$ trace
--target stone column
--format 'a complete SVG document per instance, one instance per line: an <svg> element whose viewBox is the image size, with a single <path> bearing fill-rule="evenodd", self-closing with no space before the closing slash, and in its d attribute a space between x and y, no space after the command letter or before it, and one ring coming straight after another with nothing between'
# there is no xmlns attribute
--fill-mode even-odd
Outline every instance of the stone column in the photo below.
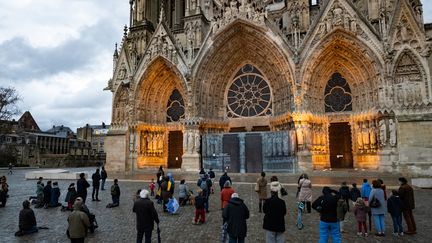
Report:
<svg viewBox="0 0 432 243"><path fill-rule="evenodd" d="M184 153L182 157L182 162L181 169L184 171L198 171L200 168L200 160L201 156L200 154L201 134L199 128L200 121L197 119L189 119L184 121L183 142L183 149Z"/></svg>
<svg viewBox="0 0 432 243"><path fill-rule="evenodd" d="M246 173L246 169L245 152L245 135L244 133L240 133L238 136L239 140L239 150L240 168L240 173Z"/></svg>

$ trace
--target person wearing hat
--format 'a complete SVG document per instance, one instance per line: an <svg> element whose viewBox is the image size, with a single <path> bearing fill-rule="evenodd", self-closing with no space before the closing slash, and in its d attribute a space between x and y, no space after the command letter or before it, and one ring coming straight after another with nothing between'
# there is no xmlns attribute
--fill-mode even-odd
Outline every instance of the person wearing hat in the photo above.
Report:
<svg viewBox="0 0 432 243"><path fill-rule="evenodd" d="M15 236L20 236L30 234L37 232L38 232L35 215L33 211L30 207L30 202L26 199L22 204L24 208L20 211L19 216L19 231L15 233Z"/></svg>
<svg viewBox="0 0 432 243"><path fill-rule="evenodd" d="M68 220L68 225L67 234L71 241L71 243L83 243L87 233L87 228L91 226L90 223L89 219L86 213L82 211L83 199L79 197L75 200L73 208L73 212L69 215Z"/></svg>
<svg viewBox="0 0 432 243"><path fill-rule="evenodd" d="M278 189L274 187L271 190L271 197L265 200L263 207L263 211L265 215L263 222L263 227L266 231L266 243L276 243L285 242L284 236L285 228L285 220L284 220L286 213L286 206L285 201L278 197Z"/></svg>
<svg viewBox="0 0 432 243"><path fill-rule="evenodd" d="M145 189L142 189L139 194L140 198L135 201L133 207L133 211L136 215L137 243L141 243L143 241L143 237L145 237L145 243L151 243L151 238L154 227L154 222L159 225L159 220L158 215L153 203L149 198L149 191Z"/></svg>
<svg viewBox="0 0 432 243"><path fill-rule="evenodd" d="M221 209L223 210L226 206L231 198L232 194L236 192L232 189L230 181L227 180L225 183L224 187L221 192L220 194L221 202Z"/></svg>
<svg viewBox="0 0 432 243"><path fill-rule="evenodd" d="M229 243L244 243L247 235L247 225L246 221L249 217L249 210L237 193L233 193L230 200L228 204L223 211L223 219L227 224L227 230L229 238Z"/></svg>
<svg viewBox="0 0 432 243"><path fill-rule="evenodd" d="M402 213L408 228L408 231L405 232L405 234L416 234L416 224L415 220L413 216L413 209L415 209L415 201L413 188L409 185L407 179L403 177L401 177L400 179L399 177L400 186L398 191L400 199L401 199L402 203Z"/></svg>

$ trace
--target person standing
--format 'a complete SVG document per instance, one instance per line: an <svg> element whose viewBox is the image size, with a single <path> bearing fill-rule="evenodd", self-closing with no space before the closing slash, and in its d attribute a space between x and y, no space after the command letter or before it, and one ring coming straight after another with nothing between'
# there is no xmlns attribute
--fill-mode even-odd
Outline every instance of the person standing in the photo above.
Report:
<svg viewBox="0 0 432 243"><path fill-rule="evenodd" d="M367 215L369 211L369 208L365 205L364 201L360 196L356 201L354 207L354 215L355 215L358 226L358 231L357 235L360 236L364 235L365 236L367 237L368 236L368 232L366 224L367 219Z"/></svg>
<svg viewBox="0 0 432 243"><path fill-rule="evenodd" d="M73 205L77 196L77 193L75 187L75 183L71 183L68 188L68 190L67 194L65 198L65 203L66 201L67 205L66 209L72 211L73 209Z"/></svg>
<svg viewBox="0 0 432 243"><path fill-rule="evenodd" d="M271 192L271 197L265 200L263 207L263 211L265 215L264 218L263 227L266 231L266 243L284 243L285 241L284 235L285 229L285 220L284 220L286 213L286 205L284 200L278 198L278 191L274 189Z"/></svg>
<svg viewBox="0 0 432 243"><path fill-rule="evenodd" d="M348 187L346 182L342 182L341 186L339 190L340 197L346 201L346 204L348 208L348 212L349 210L349 201L351 197L350 191L349 187Z"/></svg>
<svg viewBox="0 0 432 243"><path fill-rule="evenodd" d="M87 228L91 227L89 219L86 213L82 211L82 209L83 201L77 199L74 203L74 208L73 212L69 215L68 220L68 228L67 232L69 237L71 241L71 243L84 243L85 238L87 234Z"/></svg>
<svg viewBox="0 0 432 243"><path fill-rule="evenodd" d="M402 222L402 202L399 196L399 195L398 191L394 190L393 190L391 195L387 201L387 209L391 216L392 217L393 227L394 228L393 233L394 236L402 236L404 235L403 231Z"/></svg>
<svg viewBox="0 0 432 243"><path fill-rule="evenodd" d="M211 180L209 179L207 174L205 174L204 177L199 179L197 183L197 186L203 191L203 195L206 199L205 207L206 211L206 213L209 213L209 203L210 189L212 185Z"/></svg>
<svg viewBox="0 0 432 243"><path fill-rule="evenodd" d="M168 177L164 177L161 186L161 195L162 199L163 209L164 212L168 212L167 209L167 203L168 203L170 198L172 198L171 187L172 186L171 183L170 179Z"/></svg>
<svg viewBox="0 0 432 243"><path fill-rule="evenodd" d="M36 208L40 208L44 206L44 183L43 185L42 181L38 181L37 183L36 198L37 196Z"/></svg>
<svg viewBox="0 0 432 243"><path fill-rule="evenodd" d="M230 181L231 185L232 183L231 179L228 175L227 172L223 172L225 173L220 177L219 181L220 191L222 191L224 187L226 181Z"/></svg>
<svg viewBox="0 0 432 243"><path fill-rule="evenodd" d="M364 201L365 201L366 205L369 200L369 196L372 189L370 184L369 184L367 179L363 179L363 183L361 189L361 196Z"/></svg>
<svg viewBox="0 0 432 243"><path fill-rule="evenodd" d="M265 172L261 172L261 176L258 178L256 183L255 190L258 194L259 200L259 211L261 214L264 201L267 199L267 181L265 177L266 176Z"/></svg>
<svg viewBox="0 0 432 243"><path fill-rule="evenodd" d="M9 170L8 174L11 175L13 174L13 167L12 163L9 163L9 167L8 165Z"/></svg>
<svg viewBox="0 0 432 243"><path fill-rule="evenodd" d="M5 176L2 176L0 179L0 207L5 207L7 201L9 188L7 182L7 180Z"/></svg>
<svg viewBox="0 0 432 243"><path fill-rule="evenodd" d="M221 210L223 210L231 199L232 194L236 192L232 189L231 184L229 181L226 181L223 190L221 192L220 196L221 202Z"/></svg>
<svg viewBox="0 0 432 243"><path fill-rule="evenodd" d="M351 201L355 203L359 197L360 199L361 197L361 193L359 189L358 190L357 185L358 184L354 183L353 182L352 187L350 190L350 195Z"/></svg>
<svg viewBox="0 0 432 243"><path fill-rule="evenodd" d="M337 206L337 216L339 223L340 228L340 232L343 233L345 232L343 226L344 226L345 216L348 211L348 204L345 199L341 197L341 198L338 199Z"/></svg>
<svg viewBox="0 0 432 243"><path fill-rule="evenodd" d="M206 218L205 217L205 205L206 199L203 195L203 191L200 189L199 188L197 192L198 194L195 198L195 215L193 223L193 224L197 225L195 224L201 223L201 224L205 223Z"/></svg>
<svg viewBox="0 0 432 243"><path fill-rule="evenodd" d="M92 176L92 184L93 188L92 195L92 201L100 201L98 197L100 183L101 175L100 177L99 167L94 174ZM95 196L96 194L96 198Z"/></svg>
<svg viewBox="0 0 432 243"><path fill-rule="evenodd" d="M52 190L51 181L47 181L47 185L45 186L43 190L44 198L44 207L45 209L48 208L50 203L51 199Z"/></svg>
<svg viewBox="0 0 432 243"><path fill-rule="evenodd" d="M33 211L30 207L30 202L26 200L22 203L23 207L24 208L20 211L19 216L19 231L15 233L15 236L20 236L34 233L39 231L38 230L35 215Z"/></svg>
<svg viewBox="0 0 432 243"><path fill-rule="evenodd" d="M154 191L155 187L155 183L153 178L152 177L151 182L149 185L150 193L152 194L149 196L154 197L155 195Z"/></svg>
<svg viewBox="0 0 432 243"><path fill-rule="evenodd" d="M229 238L229 243L244 243L247 235L247 225L246 221L249 217L249 211L247 207L244 203L242 199L240 199L237 193L233 193L230 200L228 204L223 211L223 216L224 222L227 222L227 230Z"/></svg>
<svg viewBox="0 0 432 243"><path fill-rule="evenodd" d="M211 187L211 193L214 194L214 180L216 176L212 168L211 167L208 173L212 186Z"/></svg>
<svg viewBox="0 0 432 243"><path fill-rule="evenodd" d="M407 234L416 234L416 224L415 220L413 216L413 211L415 208L415 203L414 192L413 188L409 185L407 179L403 177L402 177L398 179L401 184L398 191L400 198L402 202L402 213L408 228L408 231L404 232Z"/></svg>
<svg viewBox="0 0 432 243"><path fill-rule="evenodd" d="M385 236L385 223L384 221L385 215L387 211L387 205L384 196L384 191L382 190L380 182L378 180L374 180L373 182L372 180L372 186L373 188L369 196L369 205L371 208L371 212L374 219L375 225L377 231L376 236L380 237Z"/></svg>
<svg viewBox="0 0 432 243"><path fill-rule="evenodd" d="M111 187L112 204L112 207L116 207L119 206L120 192L120 188L118 184L118 179L114 179L114 183Z"/></svg>
<svg viewBox="0 0 432 243"><path fill-rule="evenodd" d="M105 166L102 166L101 173L101 190L105 190L105 184L107 177L107 173L104 167Z"/></svg>
<svg viewBox="0 0 432 243"><path fill-rule="evenodd" d="M282 196L282 186L281 184L278 180L277 176L272 176L270 180L271 181L270 186L270 190L277 190L278 192L278 197L281 198L282 198L283 194Z"/></svg>
<svg viewBox="0 0 432 243"><path fill-rule="evenodd" d="M154 227L154 223L159 224L159 220L158 215L153 203L149 198L149 194L148 190L144 189L140 191L140 198L135 201L133 207L133 211L136 215L137 243L142 243L144 237L145 239L145 243L151 243L151 238Z"/></svg>
<svg viewBox="0 0 432 243"><path fill-rule="evenodd" d="M80 177L77 182L77 197L81 197L83 199L83 203L85 204L87 196L87 188L91 186L90 185L85 178L85 174L84 173L80 173L79 177Z"/></svg>
<svg viewBox="0 0 432 243"><path fill-rule="evenodd" d="M312 184L310 180L309 179L307 174L303 174L301 179L299 180L298 185L299 190L298 199L299 202L303 202L306 207L308 213L311 213L312 192Z"/></svg>
<svg viewBox="0 0 432 243"><path fill-rule="evenodd" d="M319 232L320 236L319 243L328 243L329 233L330 233L333 243L341 243L341 236L339 224L337 218L337 203L340 196L338 192L328 187L324 187L322 191L323 195L316 199L312 204L312 208L320 213L320 217Z"/></svg>

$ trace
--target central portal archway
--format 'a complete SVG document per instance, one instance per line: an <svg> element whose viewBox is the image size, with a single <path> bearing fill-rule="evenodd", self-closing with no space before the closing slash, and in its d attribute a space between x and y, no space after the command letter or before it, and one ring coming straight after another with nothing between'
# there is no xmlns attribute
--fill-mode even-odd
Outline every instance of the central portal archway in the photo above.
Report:
<svg viewBox="0 0 432 243"><path fill-rule="evenodd" d="M353 158L351 138L351 128L349 123L331 123L329 128L330 148L330 162L331 168L344 168L346 169L353 168Z"/></svg>

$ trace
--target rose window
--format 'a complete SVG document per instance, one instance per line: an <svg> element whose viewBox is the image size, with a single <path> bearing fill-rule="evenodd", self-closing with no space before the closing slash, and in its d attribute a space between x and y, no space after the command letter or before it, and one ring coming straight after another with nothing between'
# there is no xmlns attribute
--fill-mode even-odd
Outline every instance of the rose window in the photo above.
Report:
<svg viewBox="0 0 432 243"><path fill-rule="evenodd" d="M324 104L325 102L325 112L335 112L352 111L352 98L351 91L349 85L345 79L339 73L335 73L332 77L328 82L325 89Z"/></svg>
<svg viewBox="0 0 432 243"><path fill-rule="evenodd" d="M243 67L236 75L227 92L227 113L229 118L242 117L251 117L271 115L272 113L271 90L267 82L259 71L253 66L248 64Z"/></svg>
<svg viewBox="0 0 432 243"><path fill-rule="evenodd" d="M172 93L169 99L167 106L167 122L176 122L185 117L185 111L184 102L182 97L180 93L176 88Z"/></svg>

